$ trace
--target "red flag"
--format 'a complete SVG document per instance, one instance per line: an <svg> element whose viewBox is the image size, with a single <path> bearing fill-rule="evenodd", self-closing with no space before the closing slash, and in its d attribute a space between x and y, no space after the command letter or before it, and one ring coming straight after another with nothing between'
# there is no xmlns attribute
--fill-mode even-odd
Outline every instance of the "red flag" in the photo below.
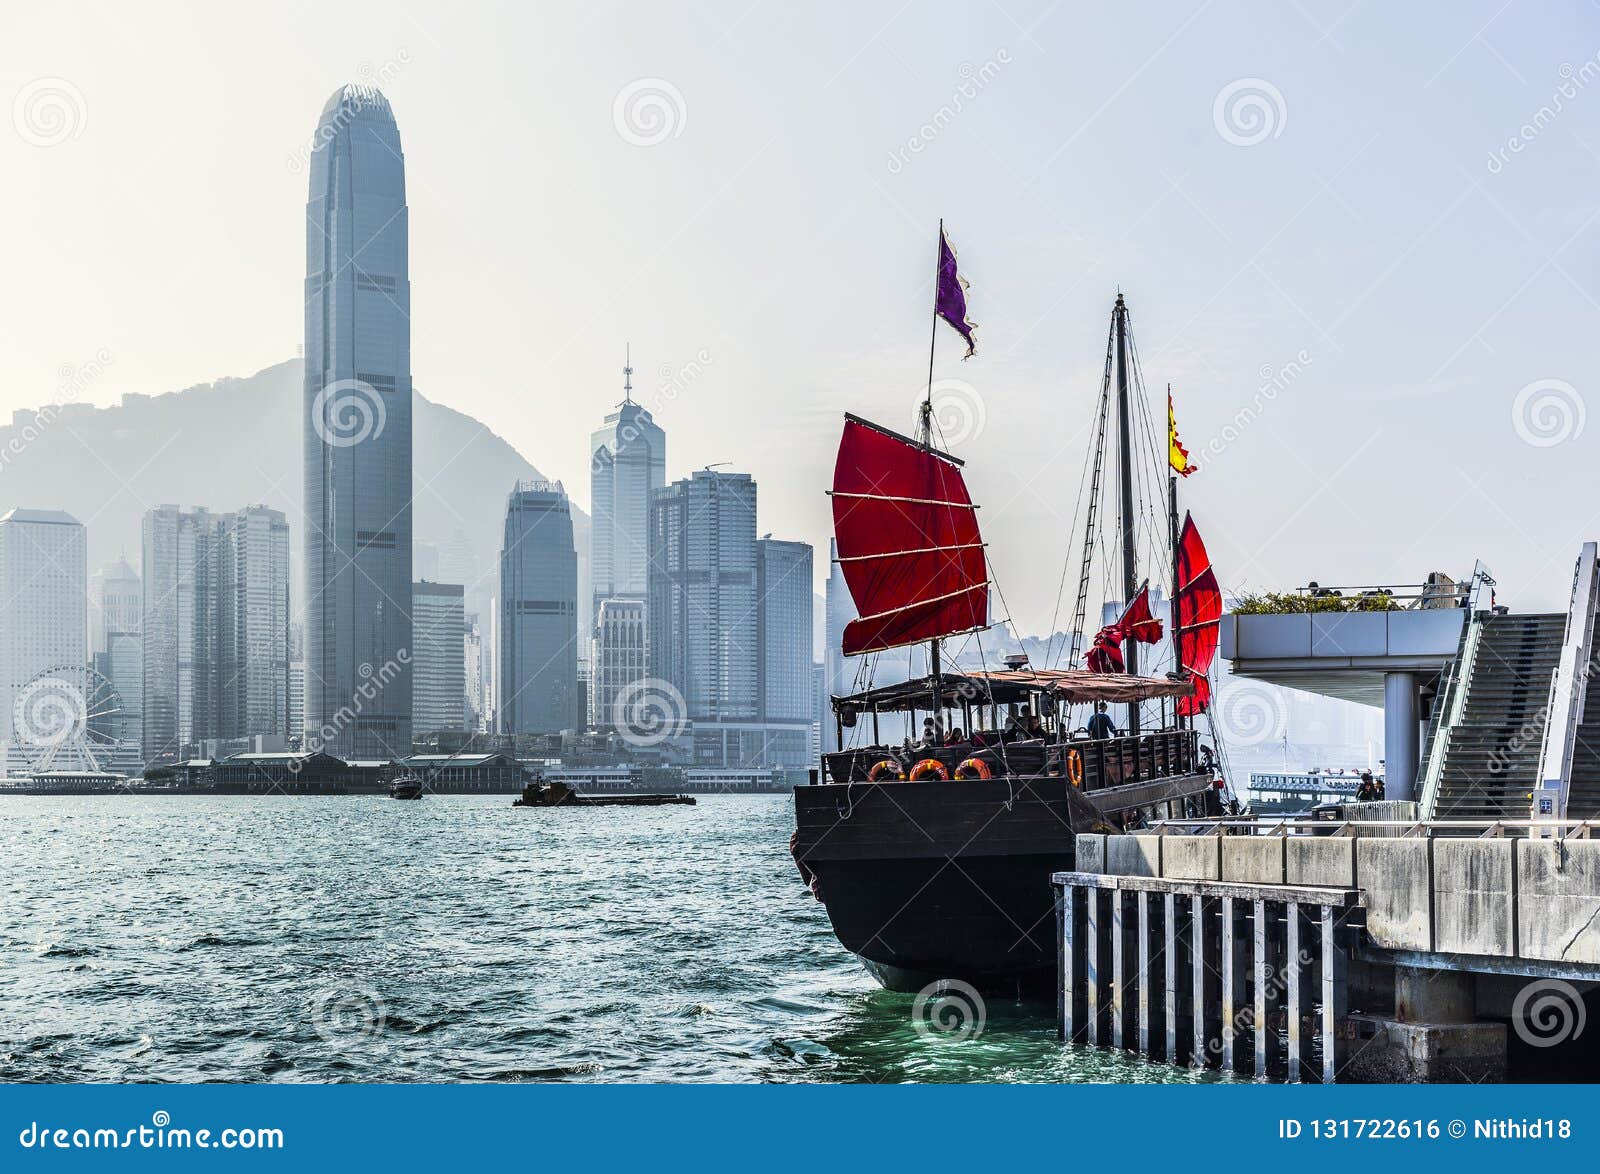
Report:
<svg viewBox="0 0 1600 1174"><path fill-rule="evenodd" d="M1126 670L1121 646L1130 639L1145 644L1154 644L1162 637L1162 622L1152 616L1148 598L1148 586L1146 582L1116 622L1101 629L1095 637L1086 659L1088 670L1098 673L1121 673Z"/></svg>

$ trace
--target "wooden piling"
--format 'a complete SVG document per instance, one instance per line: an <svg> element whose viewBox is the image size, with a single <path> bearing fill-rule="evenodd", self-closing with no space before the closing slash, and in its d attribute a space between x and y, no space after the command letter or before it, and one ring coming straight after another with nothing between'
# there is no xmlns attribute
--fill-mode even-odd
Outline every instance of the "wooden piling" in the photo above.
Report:
<svg viewBox="0 0 1600 1174"><path fill-rule="evenodd" d="M1059 1004L1062 1039L1133 1051L1152 1060L1237 1071L1247 1066L1259 1078L1333 1081L1344 1059L1342 1035L1347 1008L1348 944L1339 930L1345 918L1361 904L1356 890L1059 872L1055 877L1061 950Z"/></svg>

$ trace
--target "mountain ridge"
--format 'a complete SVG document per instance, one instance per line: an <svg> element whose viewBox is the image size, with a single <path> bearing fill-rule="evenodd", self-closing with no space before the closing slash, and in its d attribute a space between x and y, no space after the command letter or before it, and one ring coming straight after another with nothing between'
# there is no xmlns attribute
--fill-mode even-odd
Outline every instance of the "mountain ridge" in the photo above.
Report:
<svg viewBox="0 0 1600 1174"><path fill-rule="evenodd" d="M304 550L302 453L303 361L295 357L244 377L230 377L151 395L130 393L108 408L73 402L17 412L0 430L0 513L13 507L65 509L86 526L90 573L122 554L137 568L141 563L141 520L146 509L173 503L226 511L257 503L283 511L291 523L294 597L304 591L299 566ZM413 537L442 547L463 540L477 573L467 592L482 607L495 592L505 499L517 480L545 478L512 444L471 416L413 391ZM578 554L580 613L588 593L589 518L573 505L574 536Z"/></svg>

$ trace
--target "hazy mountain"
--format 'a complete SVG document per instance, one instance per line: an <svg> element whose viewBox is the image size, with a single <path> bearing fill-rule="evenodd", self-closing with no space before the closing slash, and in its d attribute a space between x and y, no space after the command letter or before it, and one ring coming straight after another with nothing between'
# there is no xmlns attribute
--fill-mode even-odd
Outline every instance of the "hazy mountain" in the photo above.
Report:
<svg viewBox="0 0 1600 1174"><path fill-rule="evenodd" d="M129 395L115 408L70 404L43 413L19 412L0 432L0 513L14 506L65 509L87 526L90 571L124 552L130 563L140 565L141 517L149 507L167 503L224 511L258 503L284 511L289 518L296 566L302 550L302 362L295 358L242 379L226 379L159 396ZM474 419L416 394L414 402L414 537L459 552L464 537L468 561L477 565L480 598L494 592L506 496L518 479L541 477L536 468L509 444ZM588 591L588 517L573 509L580 568L579 611ZM586 437L574 435L572 444L585 445ZM293 591L303 590L297 570Z"/></svg>

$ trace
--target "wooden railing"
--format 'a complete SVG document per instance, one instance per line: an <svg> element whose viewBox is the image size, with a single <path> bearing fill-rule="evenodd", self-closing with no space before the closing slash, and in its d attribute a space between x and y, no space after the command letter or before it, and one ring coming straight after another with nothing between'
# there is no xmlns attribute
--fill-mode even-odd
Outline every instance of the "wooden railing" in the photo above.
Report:
<svg viewBox="0 0 1600 1174"><path fill-rule="evenodd" d="M1104 739L1080 737L1062 741L1023 740L990 745L966 744L925 749L914 748L908 753L899 747L883 746L858 748L824 755L824 781L835 783L866 781L874 763L890 759L906 767L923 758L936 758L951 775L963 760L975 757L987 762L996 776L1077 776L1070 756L1075 753L1080 764L1084 791L1198 773L1197 732L1190 730L1166 730L1153 733Z"/></svg>

